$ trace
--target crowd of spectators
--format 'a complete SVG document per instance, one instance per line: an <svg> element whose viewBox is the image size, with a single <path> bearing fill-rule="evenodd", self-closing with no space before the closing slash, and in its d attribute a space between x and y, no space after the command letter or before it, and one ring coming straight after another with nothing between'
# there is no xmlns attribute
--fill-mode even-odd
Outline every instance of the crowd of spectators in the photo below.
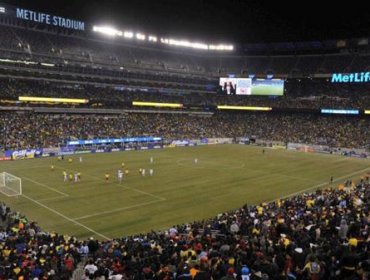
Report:
<svg viewBox="0 0 370 280"><path fill-rule="evenodd" d="M124 115L92 115L64 114L45 114L29 112L2 112L0 116L0 147L4 150L11 149L32 148L65 145L67 140L118 137L151 136L159 136L169 140L233 137L249 137L286 142L327 145L333 147L362 148L368 148L370 136L370 119L365 117L346 117L315 115L311 114L265 113L217 113L205 116L196 115L164 113L128 113Z"/></svg>
<svg viewBox="0 0 370 280"><path fill-rule="evenodd" d="M369 280L370 266L369 243L369 205L370 193L369 174L364 174L360 182L348 181L338 187L328 188L311 193L307 193L254 206L246 205L234 211L222 213L210 219L174 226L165 231L154 231L144 234L102 241L92 239L83 241L71 236L60 235L53 232L45 232L34 222L29 221L22 214L12 212L6 205L1 204L0 251L0 279L13 279L24 280L33 279L56 280L69 279L73 276L74 280L105 279L202 280L244 280L248 279L283 280Z"/></svg>

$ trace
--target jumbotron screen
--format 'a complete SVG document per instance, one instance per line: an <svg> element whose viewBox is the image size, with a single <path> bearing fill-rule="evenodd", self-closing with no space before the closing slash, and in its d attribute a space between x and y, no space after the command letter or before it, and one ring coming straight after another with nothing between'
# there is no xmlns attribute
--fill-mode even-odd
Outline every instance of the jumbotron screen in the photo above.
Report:
<svg viewBox="0 0 370 280"><path fill-rule="evenodd" d="M276 96L280 96L284 95L284 80L278 79L262 79L240 78L235 78L221 77L219 83L223 94L230 95L257 95Z"/></svg>

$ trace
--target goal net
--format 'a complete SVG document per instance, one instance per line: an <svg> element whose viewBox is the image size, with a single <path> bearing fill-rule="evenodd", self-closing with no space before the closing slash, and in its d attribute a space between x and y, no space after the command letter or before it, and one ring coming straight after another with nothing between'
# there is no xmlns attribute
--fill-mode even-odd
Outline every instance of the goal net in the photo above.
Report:
<svg viewBox="0 0 370 280"><path fill-rule="evenodd" d="M1 193L7 196L13 196L22 195L22 185L21 178L15 176L11 174L6 172L2 172L1 174L0 172L0 193Z"/></svg>

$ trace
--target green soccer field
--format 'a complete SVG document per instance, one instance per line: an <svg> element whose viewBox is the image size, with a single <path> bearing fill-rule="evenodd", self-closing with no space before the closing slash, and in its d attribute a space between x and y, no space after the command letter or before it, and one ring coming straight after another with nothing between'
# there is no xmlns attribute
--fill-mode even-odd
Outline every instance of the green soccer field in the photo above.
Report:
<svg viewBox="0 0 370 280"><path fill-rule="evenodd" d="M311 190L328 185L329 177L333 176L336 182L341 182L348 178L358 177L370 170L369 160L326 155L311 154L282 150L267 150L264 155L261 148L240 145L209 146L176 148L96 154L84 154L82 163L78 162L78 157L73 157L73 162L69 163L67 159L60 161L56 158L47 158L6 162L0 163L0 172L5 171L22 178L23 195L18 197L10 197L0 194L0 201L5 201L11 208L24 214L31 220L37 221L44 230L86 238L92 236L100 239L118 237L147 231L165 229L173 225L214 216L224 211L237 208L245 204L254 204L269 201L305 190ZM82 182L75 183L63 181L62 171L70 172L81 172ZM116 174L123 161L130 172L121 185L117 182ZM154 176L142 177L139 173L139 168L154 168ZM110 183L105 182L104 175L108 171L111 175ZM149 164L151 155L154 159L154 164ZM55 166L54 172L50 168L51 164ZM194 164L194 158L198 158L198 163Z"/></svg>

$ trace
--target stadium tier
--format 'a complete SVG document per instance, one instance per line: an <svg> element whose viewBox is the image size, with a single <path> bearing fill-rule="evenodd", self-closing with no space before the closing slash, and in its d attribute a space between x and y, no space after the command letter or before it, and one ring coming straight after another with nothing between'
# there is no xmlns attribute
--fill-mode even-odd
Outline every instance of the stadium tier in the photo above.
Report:
<svg viewBox="0 0 370 280"><path fill-rule="evenodd" d="M370 280L370 167L370 57L369 38L328 41L246 44L221 44L173 38L105 26L96 26L84 21L21 8L0 3L0 280L355 280Z"/></svg>

